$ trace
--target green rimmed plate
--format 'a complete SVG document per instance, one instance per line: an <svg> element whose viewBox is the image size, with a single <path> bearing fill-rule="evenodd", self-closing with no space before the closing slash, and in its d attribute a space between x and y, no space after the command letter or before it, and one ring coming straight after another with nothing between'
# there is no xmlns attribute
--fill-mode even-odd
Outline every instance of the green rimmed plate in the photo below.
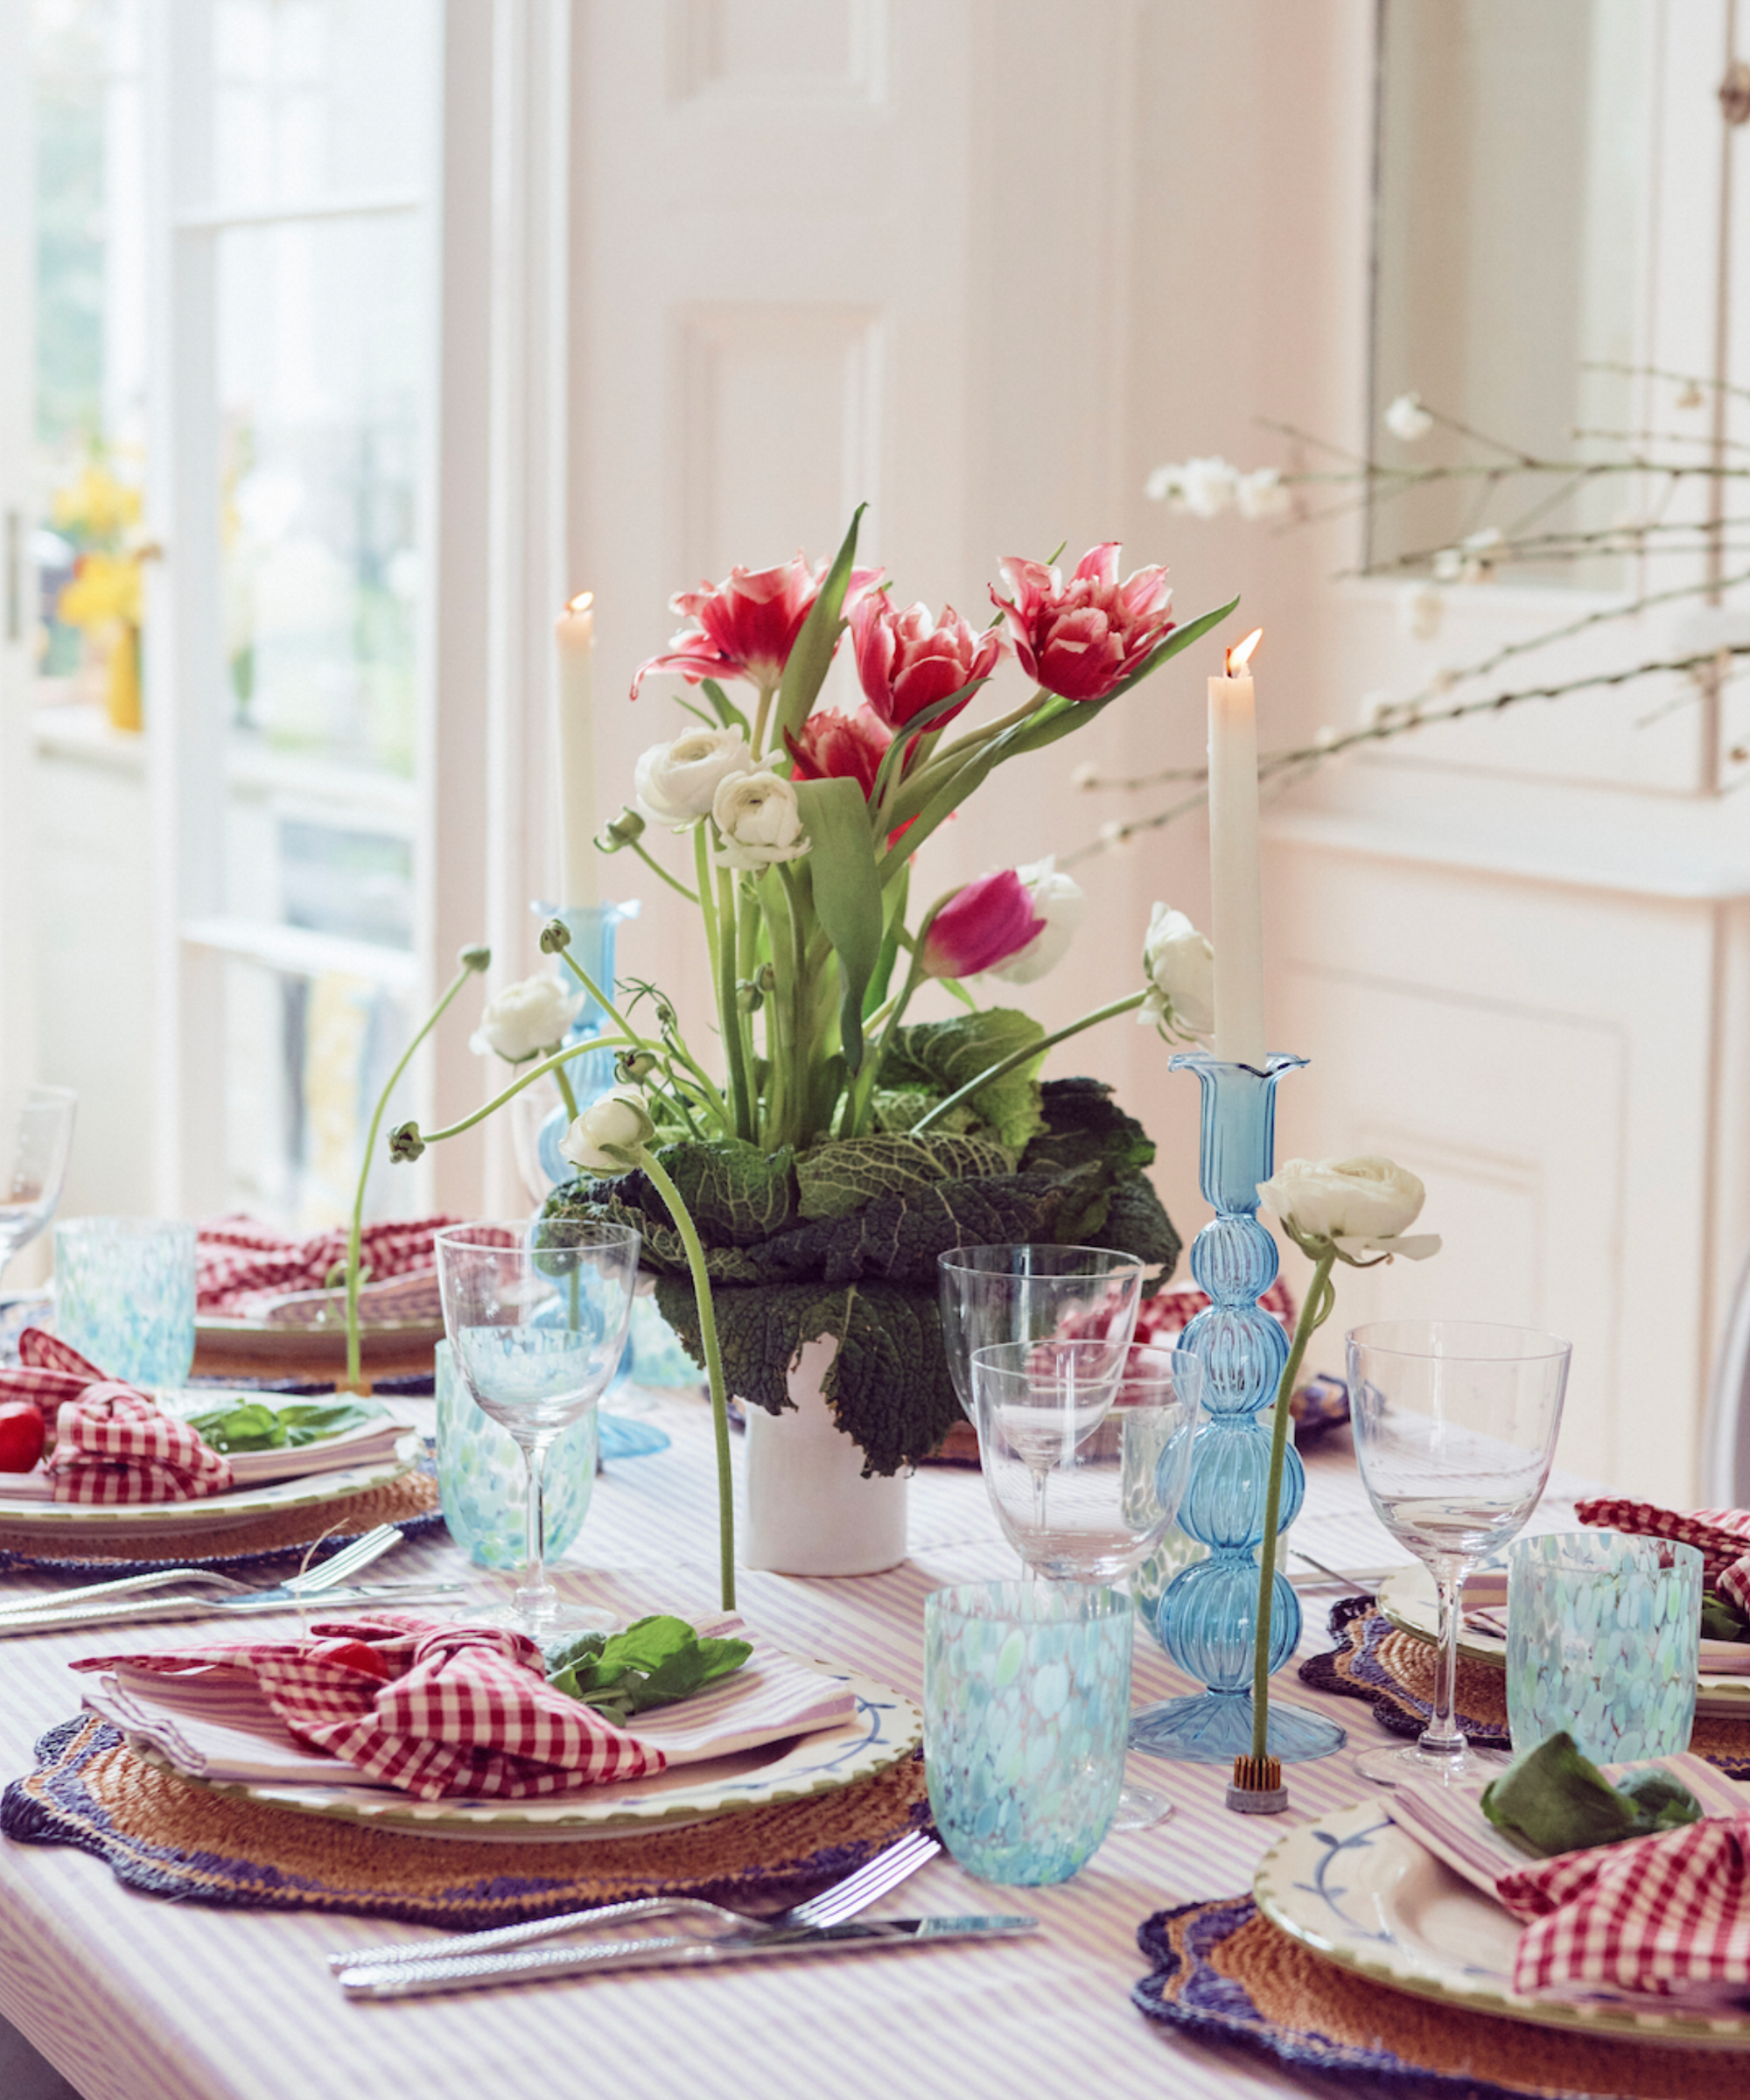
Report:
<svg viewBox="0 0 1750 2100"><path fill-rule="evenodd" d="M1750 2045L1750 2017L1735 2013L1648 2010L1620 1996L1573 2004L1522 1997L1509 1984L1519 1928L1506 1912L1394 1825L1376 1801L1321 1817L1285 1834L1260 1864L1253 1890L1260 1909L1281 1929L1327 1959L1392 1989L1456 2007L1548 2027L1676 2046L1742 2049Z"/></svg>

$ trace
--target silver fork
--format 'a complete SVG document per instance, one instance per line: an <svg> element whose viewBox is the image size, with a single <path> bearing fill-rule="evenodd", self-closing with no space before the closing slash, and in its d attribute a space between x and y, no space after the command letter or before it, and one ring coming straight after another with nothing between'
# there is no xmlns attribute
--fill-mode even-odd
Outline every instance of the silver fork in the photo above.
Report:
<svg viewBox="0 0 1750 2100"><path fill-rule="evenodd" d="M187 1588L200 1584L224 1594L251 1595L275 1586L240 1580L214 1571L172 1569L52 1592L39 1592L0 1606L0 1618L25 1617L48 1611L141 1595L167 1587ZM400 1544L403 1536L394 1524L385 1523L361 1536L318 1566L288 1578L281 1586L298 1598L316 1595L341 1584Z"/></svg>
<svg viewBox="0 0 1750 2100"><path fill-rule="evenodd" d="M459 1954L487 1953L518 1947L574 1929L657 1916L695 1916L723 1923L738 1931L831 1926L844 1922L878 1900L941 1852L940 1843L920 1831L914 1831L878 1854L838 1884L774 1917L755 1918L702 1900L678 1897L640 1899L466 1935L328 1954L328 1967L337 1974L354 1968L413 1964Z"/></svg>

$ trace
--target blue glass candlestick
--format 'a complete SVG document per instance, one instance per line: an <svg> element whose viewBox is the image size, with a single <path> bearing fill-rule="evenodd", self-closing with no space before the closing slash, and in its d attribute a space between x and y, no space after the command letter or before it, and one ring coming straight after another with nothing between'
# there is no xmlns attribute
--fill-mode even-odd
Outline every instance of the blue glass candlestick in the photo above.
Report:
<svg viewBox="0 0 1750 2100"><path fill-rule="evenodd" d="M1224 1764L1251 1751L1253 1670L1259 1576L1256 1550L1264 1530L1270 1433L1259 1417L1275 1398L1290 1348L1282 1326L1256 1303L1277 1277L1276 1242L1256 1219L1257 1188L1273 1172L1275 1089L1278 1075L1308 1060L1271 1054L1260 1069L1199 1053L1175 1055L1169 1068L1194 1070L1201 1085L1200 1187L1217 1214L1199 1233L1189 1255L1192 1274L1212 1304L1188 1324L1179 1345L1200 1356L1205 1367L1205 1419L1199 1430L1179 1524L1208 1548L1208 1557L1179 1572L1159 1601L1156 1634L1177 1666L1208 1688L1204 1692L1159 1703L1134 1717L1131 1746L1168 1759ZM1342 1746L1346 1732L1318 1713L1272 1700L1268 1718L1268 1753L1289 1763L1321 1757ZM1296 1592L1278 1569L1273 1584L1270 1659L1272 1674L1286 1664L1298 1645L1302 1619ZM1304 1468L1291 1442L1286 1451L1279 1509L1279 1528L1291 1524L1304 1497Z"/></svg>
<svg viewBox="0 0 1750 2100"><path fill-rule="evenodd" d="M606 903L590 906L555 906L538 902L531 907L542 922L556 916L564 922L572 936L570 952L592 980L612 996L617 925L637 915L640 906L636 900L625 904ZM594 998L587 996L564 1040L579 1047L564 1068L580 1111L613 1088L614 1050L589 1048L591 1041L606 1028L608 1017ZM555 1108L542 1123L536 1144L540 1167L553 1185L572 1180L577 1171L557 1150L571 1119L564 1106ZM579 989L576 978L560 964L561 974L574 992Z"/></svg>

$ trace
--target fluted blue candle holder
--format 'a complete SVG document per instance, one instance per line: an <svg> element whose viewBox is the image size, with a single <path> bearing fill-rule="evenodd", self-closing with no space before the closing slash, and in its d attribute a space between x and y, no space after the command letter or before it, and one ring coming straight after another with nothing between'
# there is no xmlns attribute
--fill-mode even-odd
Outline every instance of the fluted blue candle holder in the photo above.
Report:
<svg viewBox="0 0 1750 2100"><path fill-rule="evenodd" d="M1144 1709L1131 1721L1131 1746L1170 1760L1224 1764L1251 1751L1253 1675L1259 1575L1256 1550L1264 1531L1271 1432L1259 1416L1274 1401L1290 1348L1283 1326L1257 1304L1278 1272L1277 1245L1256 1218L1257 1188L1273 1172L1275 1089L1279 1074L1308 1060L1276 1054L1257 1068L1199 1052L1175 1055L1169 1068L1194 1070L1201 1086L1200 1187L1216 1214L1197 1236L1189 1256L1193 1277L1212 1302L1186 1326L1179 1346L1197 1354L1205 1365L1204 1408L1178 1522L1208 1549L1208 1558L1180 1571L1160 1600L1155 1634L1177 1666L1208 1689ZM1347 1740L1344 1730L1314 1712L1272 1700L1269 1705L1268 1752L1288 1763L1329 1755ZM1278 1569L1273 1582L1270 1670L1279 1671L1298 1647L1302 1618L1295 1591ZM1303 1466L1291 1442L1284 1454L1278 1526L1285 1530L1299 1509L1306 1486Z"/></svg>

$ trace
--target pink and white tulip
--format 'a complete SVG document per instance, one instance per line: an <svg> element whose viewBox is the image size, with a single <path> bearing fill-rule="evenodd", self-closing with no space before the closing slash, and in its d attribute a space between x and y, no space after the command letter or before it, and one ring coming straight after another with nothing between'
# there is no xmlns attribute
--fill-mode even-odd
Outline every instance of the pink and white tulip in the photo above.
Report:
<svg viewBox="0 0 1750 2100"><path fill-rule="evenodd" d="M827 570L824 562L811 567L800 550L791 562L756 572L737 565L724 582L674 596L669 606L690 623L673 637L668 650L647 661L635 671L631 690L634 700L646 676L654 671L676 670L696 685L705 678L743 678L762 690L776 689L802 626L816 601ZM880 570L853 570L846 592L847 611L880 578Z"/></svg>
<svg viewBox="0 0 1750 2100"><path fill-rule="evenodd" d="M1032 895L1018 872L1012 869L982 877L962 887L935 915L924 938L922 967L927 976L960 979L993 970L1021 955L1046 929L1047 920L1035 910Z"/></svg>
<svg viewBox="0 0 1750 2100"><path fill-rule="evenodd" d="M892 741L892 732L866 704L850 715L824 709L808 717L798 733L785 738L793 761L792 779L800 781L840 777L856 779L866 801L872 792L881 760Z"/></svg>
<svg viewBox="0 0 1750 2100"><path fill-rule="evenodd" d="M1004 962L991 967L990 974L1006 982L1020 985L1033 983L1053 970L1067 951L1080 924L1086 905L1085 893L1071 877L1056 870L1054 856L1016 871L1017 877L1028 895L1033 911L1043 919L1043 928L1026 946Z"/></svg>
<svg viewBox="0 0 1750 2100"><path fill-rule="evenodd" d="M864 596L850 612L850 621L859 678L867 700L879 718L894 730L903 730L920 712L969 684L990 677L1004 647L995 629L976 635L968 622L947 606L937 620L921 602L899 612L877 592ZM942 727L962 710L958 706L930 726Z"/></svg>
<svg viewBox="0 0 1750 2100"><path fill-rule="evenodd" d="M1087 552L1066 585L1057 567L1012 556L1000 565L1010 596L1004 598L993 585L990 596L1005 617L1017 656L1026 671L1046 690L1077 702L1102 699L1141 666L1173 626L1166 569L1157 566L1138 569L1121 584L1117 577L1119 542L1107 542Z"/></svg>

